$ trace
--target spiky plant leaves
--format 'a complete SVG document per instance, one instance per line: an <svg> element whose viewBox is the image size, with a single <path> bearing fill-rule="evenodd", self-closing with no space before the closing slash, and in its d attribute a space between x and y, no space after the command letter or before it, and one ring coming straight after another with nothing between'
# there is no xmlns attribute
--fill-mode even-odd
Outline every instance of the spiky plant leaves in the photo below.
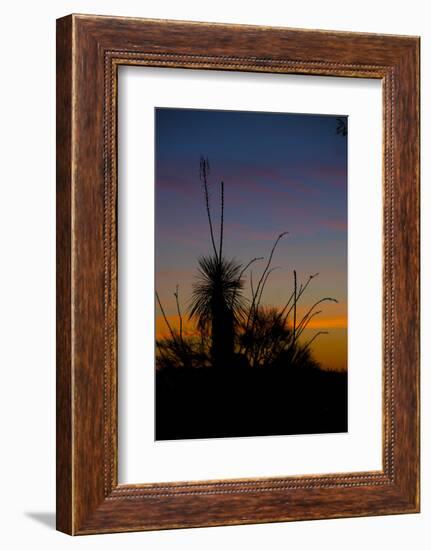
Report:
<svg viewBox="0 0 431 550"><path fill-rule="evenodd" d="M240 275L242 266L235 259L228 260L224 258L220 259L213 256L201 256L198 261L198 275L193 287L189 315L190 319L194 319L197 323L200 330L205 330L212 321L214 312L217 311L231 311L236 322L242 315L244 308L244 299L241 293L243 288L244 282Z"/></svg>
<svg viewBox="0 0 431 550"><path fill-rule="evenodd" d="M233 259L229 260L223 257L213 256L201 256L198 261L198 276L193 288L189 313L190 319L195 319L198 329L202 332L210 330L211 338L211 355L214 366L225 367L231 363L234 352L235 329L244 312L244 299L242 294L243 282L241 275L242 265Z"/></svg>

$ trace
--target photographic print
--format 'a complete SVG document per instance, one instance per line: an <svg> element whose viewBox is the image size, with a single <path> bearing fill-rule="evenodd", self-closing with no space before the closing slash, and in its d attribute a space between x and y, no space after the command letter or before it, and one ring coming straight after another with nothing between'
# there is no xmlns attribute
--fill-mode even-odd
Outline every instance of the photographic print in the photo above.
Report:
<svg viewBox="0 0 431 550"><path fill-rule="evenodd" d="M348 116L166 108L155 109L155 210L155 350L155 440L311 434L346 432L348 419L347 296L347 172Z"/></svg>
<svg viewBox="0 0 431 550"><path fill-rule="evenodd" d="M71 14L57 21L57 224L56 529L77 535L412 513L420 512L420 131L420 37Z"/></svg>

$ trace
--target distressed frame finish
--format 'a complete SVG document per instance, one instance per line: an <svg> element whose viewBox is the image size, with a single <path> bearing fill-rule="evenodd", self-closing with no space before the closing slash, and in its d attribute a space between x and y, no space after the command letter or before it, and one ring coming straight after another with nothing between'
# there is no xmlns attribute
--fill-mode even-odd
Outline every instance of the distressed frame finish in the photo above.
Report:
<svg viewBox="0 0 431 550"><path fill-rule="evenodd" d="M297 30L278 28L73 15L57 20L57 529L70 534L79 534L389 514L419 512L419 37ZM383 471L197 482L118 485L117 472L117 259L116 222L117 174L117 66L130 65L314 75L378 78L383 81L384 127L383 191L384 195L383 414Z"/></svg>

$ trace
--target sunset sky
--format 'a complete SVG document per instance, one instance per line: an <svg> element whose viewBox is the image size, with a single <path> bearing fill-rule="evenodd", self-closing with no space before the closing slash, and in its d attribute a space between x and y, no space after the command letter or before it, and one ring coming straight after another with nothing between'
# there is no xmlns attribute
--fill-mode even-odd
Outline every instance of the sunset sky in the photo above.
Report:
<svg viewBox="0 0 431 550"><path fill-rule="evenodd" d="M178 284L181 306L185 318L196 273L197 257L212 252L203 191L199 176L199 159L201 155L208 157L210 164L211 207L216 236L218 240L220 215L220 181L224 180L225 192L224 252L227 257L234 257L245 265L252 257L263 256L267 259L276 237L284 231L290 232L279 244L271 265L281 267L270 276L262 303L279 307L283 306L293 290L293 269L298 273L298 283L305 282L310 274L319 273L299 304L299 312L304 312L317 300L326 296L336 298L340 303L322 303L322 312L304 333L302 340L306 342L319 330L328 330L331 334L320 336L312 345L313 354L324 368L343 370L347 368L347 138L336 133L337 121L336 116L179 109L162 108L156 111L156 287L170 322L176 326L178 319L173 293ZM158 338L167 332L158 308L156 314L156 333ZM252 265L254 281L258 279L265 265L264 261ZM249 277L247 273L245 294L249 294Z"/></svg>

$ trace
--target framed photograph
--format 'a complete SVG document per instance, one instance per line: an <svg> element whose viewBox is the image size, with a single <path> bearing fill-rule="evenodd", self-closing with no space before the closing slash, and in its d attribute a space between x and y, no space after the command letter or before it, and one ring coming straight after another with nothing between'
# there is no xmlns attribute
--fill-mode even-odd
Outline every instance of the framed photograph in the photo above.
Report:
<svg viewBox="0 0 431 550"><path fill-rule="evenodd" d="M57 20L57 529L72 535L99 533L419 512L419 37L75 15Z"/></svg>

